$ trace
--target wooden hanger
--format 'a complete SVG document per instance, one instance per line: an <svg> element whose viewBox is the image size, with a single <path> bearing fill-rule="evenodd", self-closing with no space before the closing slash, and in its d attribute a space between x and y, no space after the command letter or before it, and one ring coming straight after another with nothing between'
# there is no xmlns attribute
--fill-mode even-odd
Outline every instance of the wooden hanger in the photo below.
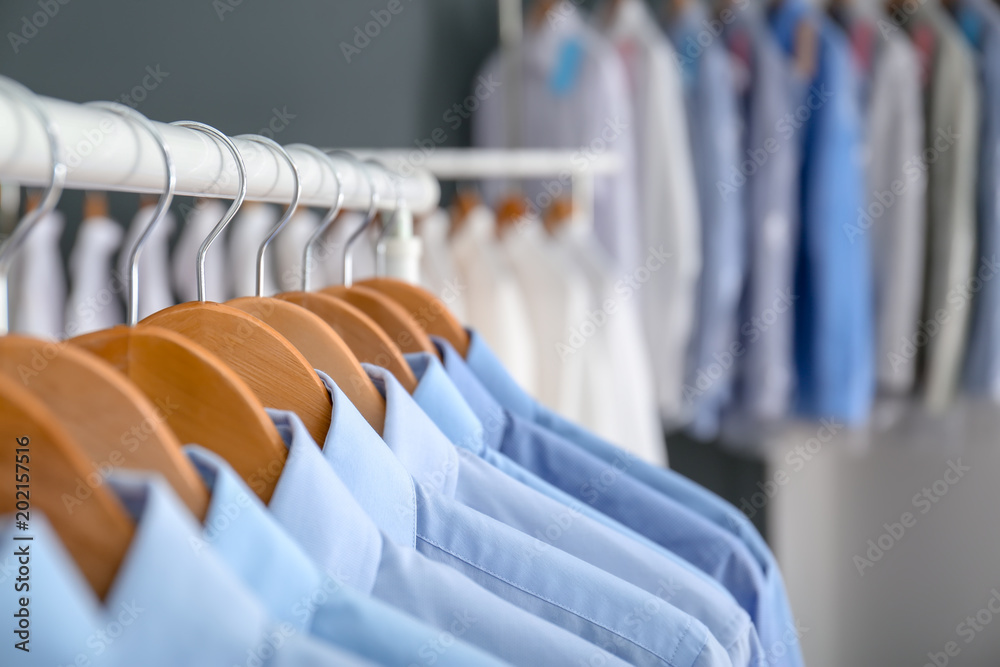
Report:
<svg viewBox="0 0 1000 667"><path fill-rule="evenodd" d="M477 190L466 187L458 190L452 201L450 212L451 225L449 231L449 236L455 236L460 230L473 210L482 204L482 200Z"/></svg>
<svg viewBox="0 0 1000 667"><path fill-rule="evenodd" d="M0 336L0 373L21 383L46 406L79 444L96 469L102 466L155 471L161 474L196 516L203 519L208 507L208 493L197 471L181 451L181 443L170 429L166 421L173 407L169 401L154 405L132 384L100 359L73 346L20 336Z"/></svg>
<svg viewBox="0 0 1000 667"><path fill-rule="evenodd" d="M283 467L288 448L251 388L228 366L203 347L173 331L147 325L133 327L121 326L80 336L68 342L99 356L120 371L155 404L161 405L168 425L181 442L198 444L224 457L265 503L270 499Z"/></svg>
<svg viewBox="0 0 1000 667"><path fill-rule="evenodd" d="M242 203L246 193L246 171L241 155L232 140L214 128L198 122L182 121L175 124L206 133L223 143L230 151L237 164L240 181L240 192L222 221L216 227L200 250L198 259L199 301L177 305L153 314L140 322L140 326L151 325L172 330L185 336L201 345L233 369L248 385L265 407L291 411L298 415L316 442L324 442L329 429L332 411L329 394L305 357L284 337L264 322L236 308L206 301L204 287L204 257L211 244L226 227Z"/></svg>
<svg viewBox="0 0 1000 667"><path fill-rule="evenodd" d="M551 206L547 208L543 217L543 224L549 234L555 234L560 227L570 222L573 214L573 206L572 199L568 197L559 197L554 200Z"/></svg>
<svg viewBox="0 0 1000 667"><path fill-rule="evenodd" d="M14 515L14 521L26 521L28 528L22 535L29 536L32 523L43 512L97 596L104 598L130 546L134 530L132 520L109 488L101 484L91 485L86 481L94 472L80 446L61 424L58 418L41 400L3 374L0 379L0 471L5 481L0 487L0 512ZM30 511L19 511L18 502L23 509L26 499L30 504ZM64 496L82 502L67 505ZM30 484L30 488L18 488L19 484Z"/></svg>
<svg viewBox="0 0 1000 667"><path fill-rule="evenodd" d="M528 208L524 196L520 194L514 194L506 196L498 205L496 211L496 229L498 237L506 233L507 229L519 223L525 219L528 214Z"/></svg>
<svg viewBox="0 0 1000 667"><path fill-rule="evenodd" d="M260 247L257 260L257 283L256 296L239 298L228 301L226 305L240 310L268 324L285 337L302 353L312 367L329 375L376 431L381 433L384 425L385 401L378 389L365 372L357 358L341 337L322 319L308 310L291 302L262 296L266 251L270 243L285 226L297 209L300 191L297 166L285 149L267 138L250 135L239 137L266 145L286 159L292 171L295 185L295 193L284 213ZM327 217L335 216L343 199L339 179L334 171L338 192L338 203ZM330 159L317 149L310 147L323 161Z"/></svg>
<svg viewBox="0 0 1000 667"><path fill-rule="evenodd" d="M365 313L384 331L403 353L426 352L437 355L437 351L427 334L414 317L390 297L375 290L358 285L348 286L332 286L321 289L320 293L343 300Z"/></svg>
<svg viewBox="0 0 1000 667"><path fill-rule="evenodd" d="M363 312L346 302L321 293L299 291L279 294L277 298L302 306L318 316L336 331L360 361L380 366L391 372L404 388L411 393L416 389L417 381L402 353L389 336L369 317Z"/></svg>
<svg viewBox="0 0 1000 667"><path fill-rule="evenodd" d="M126 275L129 326L122 326L77 337L69 341L96 354L124 373L152 402L167 406L167 423L182 442L196 442L225 457L265 501L270 497L287 453L280 435L258 400L242 380L217 357L175 332L150 326L134 326L138 317L137 265L142 245L166 213L172 200L175 184L175 171L169 151L155 127L139 113L120 104L100 103L104 107L133 119L147 130L159 145L165 164L166 180L165 189L147 226L129 251L129 271ZM201 263L199 290L204 295L203 267Z"/></svg>
<svg viewBox="0 0 1000 667"><path fill-rule="evenodd" d="M109 217L109 210L107 198L103 192L97 191L89 191L85 193L83 205L83 221L93 218L105 218Z"/></svg>
<svg viewBox="0 0 1000 667"><path fill-rule="evenodd" d="M462 325L449 310L445 304L432 293L420 287L399 280L388 278L374 278L359 282L358 286L380 292L392 299L410 314L421 328L429 335L438 336L448 341L463 357L467 354L469 345L469 336Z"/></svg>

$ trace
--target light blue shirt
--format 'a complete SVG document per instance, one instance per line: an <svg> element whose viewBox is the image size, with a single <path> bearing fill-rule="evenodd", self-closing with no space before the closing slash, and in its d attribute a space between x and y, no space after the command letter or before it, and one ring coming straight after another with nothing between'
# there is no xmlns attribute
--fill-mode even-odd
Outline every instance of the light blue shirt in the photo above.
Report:
<svg viewBox="0 0 1000 667"><path fill-rule="evenodd" d="M415 535L409 544L379 532L415 531L417 495L413 484L400 485L398 481L410 479L397 463L385 467L360 490L348 489L321 452L298 417L287 411L269 410L290 451L268 507L277 520L324 572L356 590L376 597L443 631L481 648L513 664L620 665L625 664L594 645L502 599L447 566L433 561L415 550ZM359 431L350 414L368 426L338 389L333 392L333 416L330 433L345 433L348 438ZM375 512L358 504L379 501L383 510ZM381 444L387 462L395 462L390 451Z"/></svg>
<svg viewBox="0 0 1000 667"><path fill-rule="evenodd" d="M737 340L739 305L744 279L745 223L742 202L738 196L725 196L719 189L739 163L740 129L730 57L721 41L712 40L696 58L683 58L682 75L701 219L702 272L699 281L696 325L691 340L683 401L692 419L688 429L694 437L708 441L718 436L722 411L730 402L736 357L730 349ZM708 16L706 9L696 2L687 5L669 26L668 33L674 44L681 45L698 39ZM727 355L733 358L729 364L719 363Z"/></svg>
<svg viewBox="0 0 1000 667"><path fill-rule="evenodd" d="M980 0L961 0L958 4L958 23L976 47L983 105L979 138L980 153L978 191L978 247L983 260L975 269L984 275L977 277L983 285L974 298L972 318L965 367L965 385L971 392L1000 401L1000 318L1000 280L996 280L998 258L1000 254L1000 10L994 4Z"/></svg>
<svg viewBox="0 0 1000 667"><path fill-rule="evenodd" d="M107 646L99 640L98 632L106 629L100 621L99 601L42 513L37 510L31 513L29 531L15 530L14 515L4 515L0 532L4 553L0 560L0 611L5 623L3 644L0 648L0 664L36 666L73 665L81 654L95 666L109 664ZM19 629L22 597L28 599L25 635L17 636L13 631ZM22 564L30 569L27 580L18 580L23 574L18 572ZM26 641L27 652L17 649L14 644Z"/></svg>
<svg viewBox="0 0 1000 667"><path fill-rule="evenodd" d="M199 526L160 477L117 471L107 480L136 522L133 540L105 600L104 638L115 664L154 666L199 665L209 666L254 664L263 666L340 665L371 665L312 639L287 622L277 621L214 553L196 548L201 543Z"/></svg>
<svg viewBox="0 0 1000 667"><path fill-rule="evenodd" d="M385 395L387 406L383 442L335 386L331 386L335 412L323 453L356 495L365 494L366 509L374 518L394 512L401 516L400 502L409 496L417 520L393 537L401 544L415 544L418 551L457 570L490 591L634 664L675 665L732 665L724 650L701 622L664 601L624 581L454 500L459 462L457 450L418 407L390 373L372 365L365 368ZM416 442L418 446L404 447L402 441ZM376 484L381 493L367 493ZM386 472L396 466L391 478Z"/></svg>
<svg viewBox="0 0 1000 667"><path fill-rule="evenodd" d="M204 480L211 496L204 524L203 541L191 545L200 553L210 551L216 552L277 619L324 641L378 664L405 667L415 664L430 664L457 667L502 665L501 661L452 636L443 637L441 631L426 625L381 601L361 594L320 572L309 558L277 523L260 501L223 459L201 447L189 446L184 449Z"/></svg>
<svg viewBox="0 0 1000 667"><path fill-rule="evenodd" d="M435 438L403 438L399 441L385 440L399 457L417 463L409 471L419 483L455 489L454 498L464 504L635 585L702 621L727 652L734 665L757 665L761 651L758 638L748 615L718 583L668 551L650 549L581 513L582 502L572 499L566 505L512 478L476 455L484 450L483 427L435 357L427 352L405 355L419 382L410 400L404 394L387 398L387 421L407 423L412 402L426 413L451 442ZM447 465L458 451L458 466ZM389 434L398 434L401 429L393 427Z"/></svg>
<svg viewBox="0 0 1000 667"><path fill-rule="evenodd" d="M719 579L752 616L769 665L803 665L799 637L801 633L793 618L782 578L774 558L763 539L746 517L730 504L676 472L648 464L560 417L537 403L516 384L480 336L470 330L470 346L465 360L445 341L434 338L442 353L446 371L473 410L486 426L484 433L490 448L503 448L503 441L516 420L527 420L569 442L605 464L603 471L609 480L631 479L671 502L672 509L682 505L687 513L694 513L715 528L701 531L702 541L716 545L708 551L720 557L732 552L731 562L739 564L740 576L728 571L722 559L724 578ZM645 538L658 542L653 525L670 520L674 511L665 511L658 502L648 506L640 504L635 507L637 524L621 520ZM542 463L546 454L539 451L539 458L526 458L525 466L533 471L532 462ZM601 488L591 484L586 489L585 503ZM718 568L709 564L700 565L697 558L692 563L710 574ZM507 415L503 429L489 427L501 420L505 410ZM570 486L564 490L571 495L582 488ZM605 485L613 491L625 485ZM687 548L696 546L699 542L693 539ZM683 548L677 554L687 558ZM746 596L734 592L746 590Z"/></svg>
<svg viewBox="0 0 1000 667"><path fill-rule="evenodd" d="M812 10L803 0L786 0L769 13L771 28L783 50L791 55L800 22L813 22L818 39L816 72L796 103L805 122L783 126L802 144L800 249L795 289L796 362L798 379L798 411L808 417L841 419L850 424L864 424L870 413L875 387L873 304L868 235L853 237L844 232L857 222L857 211L865 206L863 172L861 164L862 128L856 77L846 37L831 19Z"/></svg>
<svg viewBox="0 0 1000 667"><path fill-rule="evenodd" d="M791 68L765 24L755 3L745 3L723 33L732 57L744 61L750 80L741 92L740 108L744 129L741 162L723 182L737 189L736 194L726 187L721 197L742 198L746 213L747 241L747 275L743 302L741 307L739 339L745 350L737 362L737 375L732 416L741 429L784 417L789 409L795 375L793 348L794 318L791 312L798 237L799 165L799 144L779 131L783 118L792 111Z"/></svg>

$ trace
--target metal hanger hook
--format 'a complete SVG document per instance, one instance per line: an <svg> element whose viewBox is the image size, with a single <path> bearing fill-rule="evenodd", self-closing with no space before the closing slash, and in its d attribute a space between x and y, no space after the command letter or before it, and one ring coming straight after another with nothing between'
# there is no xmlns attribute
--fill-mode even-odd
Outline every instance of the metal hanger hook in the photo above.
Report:
<svg viewBox="0 0 1000 667"><path fill-rule="evenodd" d="M17 98L34 113L43 126L49 144L51 168L49 181L37 208L27 213L21 221L13 230L10 236L0 247L0 335L8 334L10 323L10 311L8 287L9 276L13 260L29 234L40 220L54 210L63 191L67 174L67 167L62 156L62 145L58 128L40 104L35 94L22 84L6 77L0 76L0 88L4 89L13 98Z"/></svg>
<svg viewBox="0 0 1000 667"><path fill-rule="evenodd" d="M380 200L371 172L366 168L369 163L363 162L353 155L344 151L337 151L336 154L342 154L347 156L355 162L364 175L369 187L370 198L369 207L364 221L348 238L345 244L343 256L343 285L349 287L353 284L353 246L361 235L367 229L374 219L377 213Z"/></svg>
<svg viewBox="0 0 1000 667"><path fill-rule="evenodd" d="M86 105L102 108L122 116L138 124L151 135L161 151L166 172L164 191L160 197L150 221L129 250L128 261L128 272L125 277L126 281L128 316L128 326L134 326L138 323L139 305L139 261L142 249L150 237L153 231L166 215L172 202L176 186L176 170L172 155L160 132L148 118L131 107L115 102L95 101Z"/></svg>
<svg viewBox="0 0 1000 667"><path fill-rule="evenodd" d="M293 180L293 196L282 216L262 243L258 250L257 257L256 288L256 297L262 297L264 288L265 257L268 246L285 227L298 208L301 195L301 185L298 167L286 149L272 139L259 135L245 134L234 137L253 142L266 146L282 157L288 164L292 172Z"/></svg>
<svg viewBox="0 0 1000 667"><path fill-rule="evenodd" d="M308 240L303 251L302 282L302 291L310 291L310 280L315 250L325 233L342 209L346 194L343 188L341 177L336 168L336 164L327 153L313 146L306 144L293 144L287 148L296 148L308 152L327 165L332 173L337 189L337 195L334 205L330 208L317 228Z"/></svg>
<svg viewBox="0 0 1000 667"><path fill-rule="evenodd" d="M376 244L376 275L383 277L386 273L385 259L386 245L386 240L391 230L399 225L401 215L406 206L399 183L399 175L391 171L385 164L375 160L368 160L371 164L376 164L386 172L392 184L395 201L394 212L388 223L383 225Z"/></svg>
<svg viewBox="0 0 1000 667"><path fill-rule="evenodd" d="M239 149L231 139L223 133L207 124L195 121L174 121L172 125L183 127L205 133L223 143L232 155L236 164L238 177L238 192L222 220L213 229L200 247L197 256L197 281L198 301L207 302L205 280L205 263L207 254L212 244L233 219L246 198L247 186L246 166Z"/></svg>

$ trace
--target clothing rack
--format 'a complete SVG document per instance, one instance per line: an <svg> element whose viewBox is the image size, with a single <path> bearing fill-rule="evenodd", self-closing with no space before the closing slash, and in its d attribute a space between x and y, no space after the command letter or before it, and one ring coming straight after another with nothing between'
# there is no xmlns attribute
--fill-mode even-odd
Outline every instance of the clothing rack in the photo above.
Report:
<svg viewBox="0 0 1000 667"><path fill-rule="evenodd" d="M163 191L164 167L161 152L150 134L120 115L104 109L38 96L38 101L58 129L68 173L65 187L69 189L87 189L157 194ZM156 122L156 126L170 150L176 167L177 179L176 195L233 198L237 193L236 164L226 148L199 131ZM24 105L12 97L0 95L0 150L0 179L28 186L44 187L49 181L51 169L46 134L37 119ZM234 139L247 165L247 200L287 204L293 193L293 176L284 161L267 148L246 140ZM437 180L423 169L410 170L406 176L393 177L379 169L369 169L382 209L393 209L401 198L413 213L429 212L438 205L440 190ZM298 167L302 191L300 206L332 207L338 198L328 167L310 153L293 147L288 150ZM332 156L345 193L344 207L365 210L370 204L370 194L365 172L347 156Z"/></svg>
<svg viewBox="0 0 1000 667"><path fill-rule="evenodd" d="M556 179L569 182L574 209L579 223L591 229L593 219L595 180L598 176L614 174L621 168L621 157L613 152L585 154L579 150L497 149L437 149L431 152L390 150L348 149L361 158L374 158L386 164L392 171L406 173L407 165L412 170L415 165L442 180L470 180L503 178L518 179Z"/></svg>

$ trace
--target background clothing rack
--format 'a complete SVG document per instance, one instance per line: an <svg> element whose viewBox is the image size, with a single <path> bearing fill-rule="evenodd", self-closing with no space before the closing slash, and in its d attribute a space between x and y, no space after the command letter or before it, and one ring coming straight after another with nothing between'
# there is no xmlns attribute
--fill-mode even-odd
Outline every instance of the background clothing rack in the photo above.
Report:
<svg viewBox="0 0 1000 667"><path fill-rule="evenodd" d="M474 149L437 149L432 152L391 150L348 149L352 153L364 158L372 157L383 162L393 171L404 173L416 165L441 180L516 179L539 179L552 178L570 181L575 218L579 224L592 228L594 203L594 180L597 176L615 174L622 166L620 156L612 152L585 155L578 150L498 149Z"/></svg>

